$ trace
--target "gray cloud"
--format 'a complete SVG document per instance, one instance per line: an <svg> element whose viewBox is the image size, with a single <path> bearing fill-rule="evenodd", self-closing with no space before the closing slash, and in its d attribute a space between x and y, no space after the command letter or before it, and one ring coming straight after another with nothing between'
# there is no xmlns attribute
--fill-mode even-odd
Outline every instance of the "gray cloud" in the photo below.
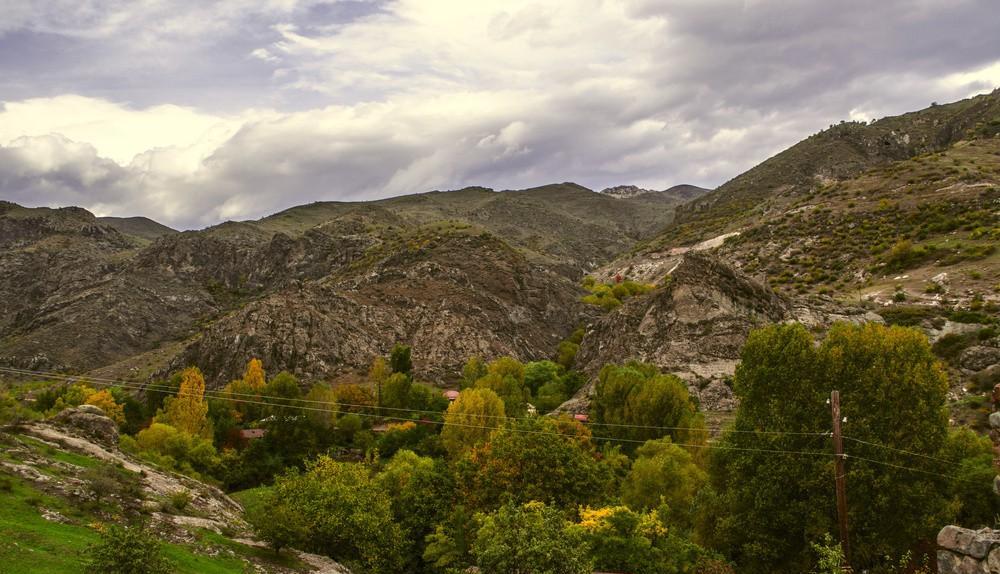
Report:
<svg viewBox="0 0 1000 574"><path fill-rule="evenodd" d="M77 204L116 214L144 214L184 228L206 225L225 219L255 217L302 202L327 199L363 199L474 184L504 189L571 180L596 188L625 182L660 188L683 182L713 186L839 119L879 117L965 97L1000 85L1000 14L989 0L911 2L649 1L626 3L624 11L607 2L470 3L400 0L393 2L172 2L149 0L141 4L93 1L65 11L24 3L0 27L0 92L9 103L70 93L100 100L104 121L128 127L138 114L165 114L157 105L180 104L217 118L226 135L205 139L196 132L173 145L137 146L132 163L114 163L102 138L72 140L24 128L27 140L0 142L0 196L27 204Z"/></svg>

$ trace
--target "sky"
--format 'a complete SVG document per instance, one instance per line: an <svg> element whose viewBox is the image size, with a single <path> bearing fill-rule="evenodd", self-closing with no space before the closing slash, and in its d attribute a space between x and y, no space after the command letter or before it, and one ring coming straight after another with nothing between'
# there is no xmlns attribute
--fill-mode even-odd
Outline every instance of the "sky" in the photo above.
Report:
<svg viewBox="0 0 1000 574"><path fill-rule="evenodd" d="M625 183L659 190L682 182L713 188L807 136L842 120L869 120L989 92L1000 85L1000 11L995 0L535 0L395 0L0 0L0 198L30 206L80 205L99 215L144 215L177 228L198 228L224 221L255 218L312 201L361 200L477 185L509 190L570 180L594 189Z"/></svg>

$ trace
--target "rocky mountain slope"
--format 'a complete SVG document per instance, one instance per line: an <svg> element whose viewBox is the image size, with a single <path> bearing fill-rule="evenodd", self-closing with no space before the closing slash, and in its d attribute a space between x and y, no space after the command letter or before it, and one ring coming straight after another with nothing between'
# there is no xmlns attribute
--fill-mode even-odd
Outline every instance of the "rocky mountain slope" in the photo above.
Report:
<svg viewBox="0 0 1000 574"><path fill-rule="evenodd" d="M165 545L165 550L178 572L231 572L349 574L348 569L328 558L299 552L279 556L251 538L241 506L217 488L191 478L170 472L120 450L117 425L97 407L85 405L64 411L49 421L27 423L0 429L0 488L4 493L4 504L0 514L0 532L5 542L0 545L0 559L11 572L81 572L82 565L81 550L98 539L98 531L106 523L120 521L122 517L142 517Z"/></svg>
<svg viewBox="0 0 1000 574"><path fill-rule="evenodd" d="M400 340L416 343L418 369L428 376L450 371L471 353L510 354L526 359L544 356L590 312L580 302L579 277L663 226L671 218L675 202L663 201L654 206L610 198L571 183L520 191L496 192L480 188L422 194L368 203L323 203L297 207L259 221L229 222L203 230L174 233L140 221L105 220L80 209L29 209L4 202L0 215L0 240L6 249L0 259L0 304L5 312L0 327L0 362L14 366L82 372L100 368L103 375L143 378L191 361L203 365L217 383L226 381L251 355L266 358L268 368L321 377L363 369L373 356Z"/></svg>
<svg viewBox="0 0 1000 574"><path fill-rule="evenodd" d="M684 202L690 201L707 193L712 190L688 184L679 184L664 190L653 190L631 185L621 185L603 189L600 193L619 199L633 199L643 196L648 196L643 199L651 199L668 200Z"/></svg>
<svg viewBox="0 0 1000 574"><path fill-rule="evenodd" d="M675 221L652 240L593 273L604 282L620 276L656 285L706 255L791 303L794 318L818 328L836 319L875 320L923 328L951 369L956 418L978 426L985 425L984 392L999 381L997 324L1000 319L1000 186L1000 90L992 94L866 124L841 124L811 137L705 195L679 208ZM615 348L611 341L627 341L606 355L633 352L683 376L672 353L676 343L671 333L659 331L652 341L628 341L628 329L655 323L660 308L634 301L613 312L596 327L597 336L588 336L580 355L590 357L593 345ZM702 349L713 349L710 338L688 350L695 367L704 359ZM638 321L650 312L648 323ZM606 357L597 352L597 364Z"/></svg>

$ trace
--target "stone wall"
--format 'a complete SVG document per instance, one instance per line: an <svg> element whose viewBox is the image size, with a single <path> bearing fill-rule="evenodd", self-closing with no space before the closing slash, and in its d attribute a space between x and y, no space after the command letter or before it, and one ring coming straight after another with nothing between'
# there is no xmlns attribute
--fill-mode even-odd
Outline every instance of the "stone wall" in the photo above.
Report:
<svg viewBox="0 0 1000 574"><path fill-rule="evenodd" d="M975 531L954 526L947 526L938 533L937 541L939 548L937 556L939 574L1000 574L1000 531L985 529Z"/></svg>

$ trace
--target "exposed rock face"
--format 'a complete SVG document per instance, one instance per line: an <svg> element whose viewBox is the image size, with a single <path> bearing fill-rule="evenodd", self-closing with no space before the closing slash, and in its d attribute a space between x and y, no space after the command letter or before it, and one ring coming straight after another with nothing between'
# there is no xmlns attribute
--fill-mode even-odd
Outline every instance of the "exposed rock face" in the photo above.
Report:
<svg viewBox="0 0 1000 574"><path fill-rule="evenodd" d="M1000 363L1000 346L991 346L979 345L967 348L961 355L959 361L961 368L975 372L983 371Z"/></svg>
<svg viewBox="0 0 1000 574"><path fill-rule="evenodd" d="M1000 531L985 529L975 531L955 526L947 526L939 532L937 539L938 547L938 573L943 574L995 574L1000 572Z"/></svg>
<svg viewBox="0 0 1000 574"><path fill-rule="evenodd" d="M468 356L477 355L488 359L507 354L528 361L546 357L589 310L578 301L583 291L563 277L531 263L518 253L490 236L455 236L444 237L433 245L395 253L362 275L328 279L281 292L249 305L212 325L174 365L198 364L214 384L221 384L241 373L249 357L261 357L268 371L288 370L300 376L323 377L367 369L375 355L385 355L397 341L413 345L416 373L423 377L456 377Z"/></svg>
<svg viewBox="0 0 1000 574"><path fill-rule="evenodd" d="M706 410L728 410L733 407L731 390L724 383L734 372L741 349L751 329L760 326L793 318L793 310L790 303L759 283L705 254L687 253L672 272L670 285L647 296L634 298L590 326L577 358L578 364L592 377L605 364L632 358L651 363L686 380ZM591 390L588 385L577 397L585 396Z"/></svg>
<svg viewBox="0 0 1000 574"><path fill-rule="evenodd" d="M105 415L104 411L95 405L81 405L77 407L65 409L53 418L54 423L68 428L74 433L85 437L105 446L113 448L117 446L119 437L117 424Z"/></svg>

